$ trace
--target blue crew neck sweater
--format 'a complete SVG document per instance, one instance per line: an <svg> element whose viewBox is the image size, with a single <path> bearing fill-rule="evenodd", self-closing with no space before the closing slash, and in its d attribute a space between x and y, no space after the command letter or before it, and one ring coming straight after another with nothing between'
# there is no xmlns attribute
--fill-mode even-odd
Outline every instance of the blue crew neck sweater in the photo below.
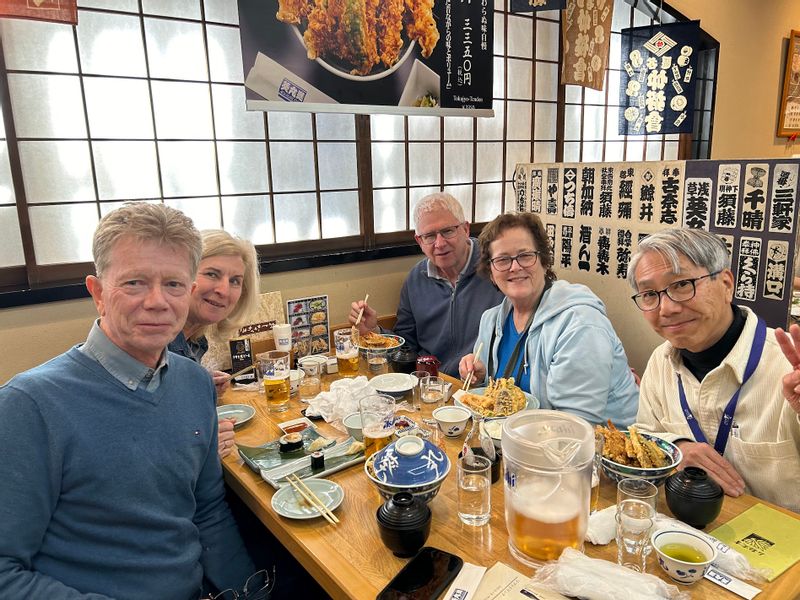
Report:
<svg viewBox="0 0 800 600"><path fill-rule="evenodd" d="M217 454L217 423L212 382L205 371L192 361L172 355L168 372L155 392L128 389L76 347L50 361L16 377L0 388L0 579L0 596L6 600L98 598L185 600L198 598L203 574L219 588L241 587L252 567L224 499L221 467Z"/></svg>

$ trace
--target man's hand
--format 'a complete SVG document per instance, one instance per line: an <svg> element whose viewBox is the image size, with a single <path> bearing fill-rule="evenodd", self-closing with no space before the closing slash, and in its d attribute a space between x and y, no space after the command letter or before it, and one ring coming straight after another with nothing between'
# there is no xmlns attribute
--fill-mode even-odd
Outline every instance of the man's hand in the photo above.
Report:
<svg viewBox="0 0 800 600"><path fill-rule="evenodd" d="M215 370L211 372L213 382L216 388L218 399L230 386L230 375L222 371Z"/></svg>
<svg viewBox="0 0 800 600"><path fill-rule="evenodd" d="M737 497L744 493L745 484L742 478L731 464L707 443L701 443L684 440L676 442L683 455L683 459L679 466L679 470L689 466L702 468L709 476L721 486L727 495Z"/></svg>
<svg viewBox="0 0 800 600"><path fill-rule="evenodd" d="M220 420L218 423L218 451L220 458L224 458L233 452L234 445L234 431L235 419L229 419Z"/></svg>
<svg viewBox="0 0 800 600"><path fill-rule="evenodd" d="M376 330L378 326L377 321L377 312L361 299L360 301L352 302L349 317L349 322L354 325L363 306L363 314L358 326L359 334L364 335L370 331Z"/></svg>
<svg viewBox="0 0 800 600"><path fill-rule="evenodd" d="M775 337L792 368L792 370L783 377L782 382L783 395L796 413L800 414L800 327L796 324L792 324L789 329L788 333L779 328L775 330Z"/></svg>
<svg viewBox="0 0 800 600"><path fill-rule="evenodd" d="M459 363L459 373L463 381L469 374L473 370L472 378L469 382L470 386L475 383L484 380L486 373L486 369L484 364L480 360L476 360L474 353L463 356Z"/></svg>

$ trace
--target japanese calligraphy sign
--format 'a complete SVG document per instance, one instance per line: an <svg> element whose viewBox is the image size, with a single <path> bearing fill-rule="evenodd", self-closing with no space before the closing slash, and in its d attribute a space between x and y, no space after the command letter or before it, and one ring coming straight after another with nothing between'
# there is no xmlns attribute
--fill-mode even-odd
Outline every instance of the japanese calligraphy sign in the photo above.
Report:
<svg viewBox="0 0 800 600"><path fill-rule="evenodd" d="M78 21L77 8L77 0L3 0L0 4L0 17L12 17L66 23L77 25Z"/></svg>
<svg viewBox="0 0 800 600"><path fill-rule="evenodd" d="M785 326L791 298L792 268L798 217L796 205L800 175L800 160L771 160L751 161L663 161L659 162L522 164L514 171L517 209L537 213L543 221L554 252L554 268L560 278L577 280L588 285L608 303L602 294L627 294L625 279L632 254L647 235L671 227L701 228L717 233L729 249L735 280L735 302L752 308L772 326Z"/></svg>
<svg viewBox="0 0 800 600"><path fill-rule="evenodd" d="M699 21L663 25L653 25L622 30L622 68L619 93L620 103L619 133L625 135L683 133L692 131L696 73L698 39L700 30Z"/></svg>
<svg viewBox="0 0 800 600"><path fill-rule="evenodd" d="M312 0L239 0L238 7L247 109L252 110L271 110L317 112L376 113L492 116L493 63L493 6L489 0L417 0L406 2L367 2L363 0L316 3Z"/></svg>
<svg viewBox="0 0 800 600"><path fill-rule="evenodd" d="M560 10L566 7L566 0L511 0L511 13L524 12L532 12L550 10Z"/></svg>
<svg viewBox="0 0 800 600"><path fill-rule="evenodd" d="M566 7L562 12L562 35L563 49L561 79L561 84L573 84L599 90L603 90L606 69L608 60L614 0L567 0Z"/></svg>

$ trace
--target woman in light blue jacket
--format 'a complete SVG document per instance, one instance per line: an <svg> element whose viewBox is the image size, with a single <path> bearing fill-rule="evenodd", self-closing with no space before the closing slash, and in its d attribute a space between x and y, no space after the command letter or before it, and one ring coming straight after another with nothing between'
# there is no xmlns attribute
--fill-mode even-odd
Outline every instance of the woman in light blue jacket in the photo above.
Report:
<svg viewBox="0 0 800 600"><path fill-rule="evenodd" d="M514 377L518 386L538 400L540 408L563 410L580 416L593 423L604 423L608 418L620 427L634 423L638 406L638 388L631 373L623 347L608 318L602 301L585 286L557 280L552 268L553 256L543 225L538 217L530 213L507 213L499 216L485 227L479 238L481 256L478 270L490 279L506 296L501 304L483 313L475 348L482 347L480 356L469 354L461 359L459 369L462 379L474 368L473 385L485 384L488 377Z"/></svg>

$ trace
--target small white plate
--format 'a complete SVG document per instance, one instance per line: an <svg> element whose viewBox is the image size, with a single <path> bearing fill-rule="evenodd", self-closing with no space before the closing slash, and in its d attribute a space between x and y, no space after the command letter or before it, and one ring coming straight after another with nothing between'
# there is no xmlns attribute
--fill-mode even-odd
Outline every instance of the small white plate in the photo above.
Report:
<svg viewBox="0 0 800 600"><path fill-rule="evenodd" d="M289 484L277 491L273 496L271 502L273 509L282 516L295 519L310 519L322 516L320 512L311 505L307 504L305 500L299 500L303 497ZM324 479L305 479L303 481L323 503L329 510L333 511L341 505L344 497L344 491L337 483Z"/></svg>
<svg viewBox="0 0 800 600"><path fill-rule="evenodd" d="M417 379L409 374L401 373L386 373L372 378L369 382L372 387L377 391L392 394L403 394L413 389L417 383Z"/></svg>
<svg viewBox="0 0 800 600"><path fill-rule="evenodd" d="M218 419L222 419L231 418L235 419L235 427L239 426L253 418L255 411L252 406L240 404L219 405L217 408Z"/></svg>

